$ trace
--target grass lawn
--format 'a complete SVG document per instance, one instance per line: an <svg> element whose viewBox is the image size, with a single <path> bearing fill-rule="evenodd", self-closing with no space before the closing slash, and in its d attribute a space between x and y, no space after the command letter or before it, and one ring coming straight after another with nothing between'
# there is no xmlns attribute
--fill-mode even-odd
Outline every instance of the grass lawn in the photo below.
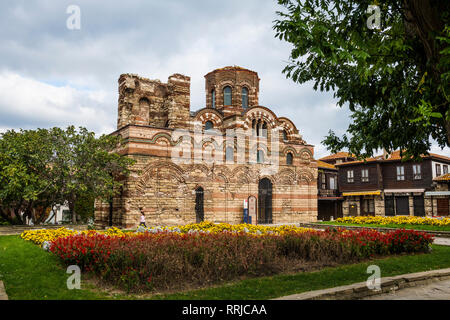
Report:
<svg viewBox="0 0 450 320"><path fill-rule="evenodd" d="M364 227L381 228L396 228L413 229L418 230L441 231L450 231L450 226L441 226L423 225L401 224L403 225L395 224L382 224L384 225L378 224L354 224L332 221L325 221L323 222L315 222L318 224L331 225L354 226Z"/></svg>
<svg viewBox="0 0 450 320"><path fill-rule="evenodd" d="M68 299L72 300L79 299L104 299L107 295L98 293L83 287L79 290L68 290L66 284L67 279L70 275L66 273L66 269L53 254L45 251L38 246L28 241L24 241L17 236L0 236L0 280L3 281L9 299L33 300L46 299Z"/></svg>
<svg viewBox="0 0 450 320"><path fill-rule="evenodd" d="M9 299L133 299L140 298L163 299L228 299L232 300L249 299L268 299L291 294L366 281L369 276L366 272L368 265L375 264L381 268L381 277L450 267L450 247L433 245L433 252L429 254L407 255L374 260L368 262L323 269L319 271L299 273L292 275L280 275L250 279L240 281L216 287L179 293L148 296L130 296L123 294L109 295L96 289L93 285L82 283L82 290L67 290L66 281L69 275L65 273L66 268L60 264L56 257L33 244L23 240L16 236L0 236L0 279L4 282Z"/></svg>

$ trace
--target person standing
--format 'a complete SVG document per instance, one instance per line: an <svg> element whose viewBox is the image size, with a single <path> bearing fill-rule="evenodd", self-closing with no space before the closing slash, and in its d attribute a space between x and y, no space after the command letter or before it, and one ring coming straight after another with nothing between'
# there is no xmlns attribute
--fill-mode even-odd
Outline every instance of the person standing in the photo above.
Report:
<svg viewBox="0 0 450 320"><path fill-rule="evenodd" d="M145 221L145 215L142 208L140 208L141 213L140 222L140 226L142 226L147 227Z"/></svg>

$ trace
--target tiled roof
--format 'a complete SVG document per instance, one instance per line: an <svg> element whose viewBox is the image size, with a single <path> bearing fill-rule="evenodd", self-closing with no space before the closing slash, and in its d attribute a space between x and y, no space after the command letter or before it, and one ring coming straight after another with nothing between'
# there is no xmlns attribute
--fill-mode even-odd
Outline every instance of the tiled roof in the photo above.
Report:
<svg viewBox="0 0 450 320"><path fill-rule="evenodd" d="M448 174L444 174L433 179L435 181L445 181L450 182L450 173L446 173Z"/></svg>
<svg viewBox="0 0 450 320"><path fill-rule="evenodd" d="M351 158L355 158L355 156L347 152L339 152L334 154L320 158L319 160L326 160L337 159L349 157Z"/></svg>
<svg viewBox="0 0 450 320"><path fill-rule="evenodd" d="M319 168L333 169L335 170L337 169L334 165L318 160L317 159L317 164Z"/></svg>
<svg viewBox="0 0 450 320"><path fill-rule="evenodd" d="M422 155L423 158L432 157L448 161L450 161L450 158L445 156L433 153L429 153L429 155ZM387 160L401 160L400 151L398 150L393 152L392 152L390 156ZM378 156L381 157L383 156Z"/></svg>
<svg viewBox="0 0 450 320"><path fill-rule="evenodd" d="M430 153L431 156L436 158L438 159L447 160L445 161L450 161L450 157L448 157L441 155L433 153Z"/></svg>
<svg viewBox="0 0 450 320"><path fill-rule="evenodd" d="M379 155L374 157L365 159L366 162L388 161L398 161L402 159L400 155L400 151L396 150L391 153L387 159L385 159L383 155ZM420 157L425 158L434 158L450 162L450 158L445 156L433 153L429 153L429 155L423 155ZM339 166L342 165L355 164L362 163L365 161L363 160L355 160L357 161L353 161L345 162L340 164L336 164Z"/></svg>
<svg viewBox="0 0 450 320"><path fill-rule="evenodd" d="M234 65L236 66L228 66L216 69L212 71L205 75L206 76L210 74L215 72L227 70L244 71L250 72L256 74L258 73L252 70L248 69L238 66Z"/></svg>

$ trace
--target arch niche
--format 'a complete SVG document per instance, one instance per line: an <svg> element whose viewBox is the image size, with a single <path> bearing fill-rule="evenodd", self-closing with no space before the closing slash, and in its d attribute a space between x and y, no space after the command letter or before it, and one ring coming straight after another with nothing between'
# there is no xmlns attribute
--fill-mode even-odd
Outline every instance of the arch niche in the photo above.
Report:
<svg viewBox="0 0 450 320"><path fill-rule="evenodd" d="M258 188L258 224L268 224L272 223L272 195L273 185L269 178L264 178L259 181Z"/></svg>
<svg viewBox="0 0 450 320"><path fill-rule="evenodd" d="M196 194L195 202L196 222L197 223L204 221L204 189L201 187L199 187L195 189L195 196Z"/></svg>

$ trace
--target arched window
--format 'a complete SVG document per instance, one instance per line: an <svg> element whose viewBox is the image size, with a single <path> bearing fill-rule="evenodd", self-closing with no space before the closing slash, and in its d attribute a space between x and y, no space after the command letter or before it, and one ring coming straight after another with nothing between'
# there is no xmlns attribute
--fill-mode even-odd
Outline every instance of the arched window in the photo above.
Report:
<svg viewBox="0 0 450 320"><path fill-rule="evenodd" d="M283 136L283 140L287 141L288 139L286 130L283 130L282 132Z"/></svg>
<svg viewBox="0 0 450 320"><path fill-rule="evenodd" d="M263 122L261 136L266 137L267 137L267 126L266 122Z"/></svg>
<svg viewBox="0 0 450 320"><path fill-rule="evenodd" d="M264 152L262 150L258 150L257 153L257 163L264 163Z"/></svg>
<svg viewBox="0 0 450 320"><path fill-rule="evenodd" d="M243 87L242 90L242 107L243 109L247 109L248 107L248 89L245 87Z"/></svg>
<svg viewBox="0 0 450 320"><path fill-rule="evenodd" d="M140 106L149 106L150 103L148 99L144 97L145 98L141 98L139 101Z"/></svg>
<svg viewBox="0 0 450 320"><path fill-rule="evenodd" d="M214 108L216 107L215 102L215 91L214 88L211 92L211 98L212 102L211 107Z"/></svg>
<svg viewBox="0 0 450 320"><path fill-rule="evenodd" d="M292 153L287 153L286 158L286 164L288 165L292 165L293 161L293 157Z"/></svg>
<svg viewBox="0 0 450 320"><path fill-rule="evenodd" d="M252 121L252 135L255 136L256 132L256 121L254 118Z"/></svg>
<svg viewBox="0 0 450 320"><path fill-rule="evenodd" d="M233 163L234 161L234 149L231 147L227 147L226 150L226 162L229 163Z"/></svg>
<svg viewBox="0 0 450 320"><path fill-rule="evenodd" d="M232 103L232 90L230 86L226 86L223 90L224 100L224 105L227 106L231 105Z"/></svg>
<svg viewBox="0 0 450 320"><path fill-rule="evenodd" d="M211 121L207 121L205 124L205 130L208 130L213 128L213 123Z"/></svg>

